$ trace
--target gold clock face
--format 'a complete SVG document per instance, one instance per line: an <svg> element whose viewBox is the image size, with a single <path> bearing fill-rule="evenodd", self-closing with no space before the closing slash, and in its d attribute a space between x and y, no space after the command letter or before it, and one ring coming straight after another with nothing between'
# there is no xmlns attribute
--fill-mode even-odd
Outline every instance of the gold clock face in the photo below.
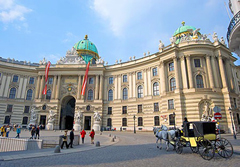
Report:
<svg viewBox="0 0 240 167"><path fill-rule="evenodd" d="M72 87L69 87L67 88L69 92L72 90Z"/></svg>

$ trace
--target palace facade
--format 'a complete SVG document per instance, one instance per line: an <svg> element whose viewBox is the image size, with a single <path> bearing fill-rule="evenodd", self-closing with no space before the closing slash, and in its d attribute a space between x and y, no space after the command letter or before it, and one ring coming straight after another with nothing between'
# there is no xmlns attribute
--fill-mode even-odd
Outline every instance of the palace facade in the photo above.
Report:
<svg viewBox="0 0 240 167"><path fill-rule="evenodd" d="M184 117L187 117L189 121L200 121L205 115L211 117L214 113L213 109L216 105L221 108L222 117L220 124L225 131L230 132L232 128L231 119L229 111L233 113L233 121L238 131L240 125L239 110L240 100L239 96L240 92L240 67L233 64L237 59L233 57L230 51L226 46L223 38L219 39L216 33L212 34L213 41L210 40L207 35L202 35L196 27L188 26L183 25L176 30L173 36L170 40L171 44L166 47L160 40L159 47L159 52L152 54L146 54L141 58L130 57L129 61L123 62L120 60L110 66L101 59L93 59L89 69L88 78L85 95L81 97L81 90L86 68L86 62L79 56L74 47L67 52L66 56L50 66L47 87L47 94L43 96L42 92L45 85L45 75L46 61L45 59L37 63L33 63L0 58L0 124L19 124L23 126L27 126L30 120L30 111L33 107L37 114L37 124L41 124L46 125L50 109L55 113L54 129L72 129L74 121L74 114L78 111L82 111L82 127L87 130L91 129L93 125L93 116L94 112L99 112L102 119L102 128L116 128L116 130L133 130L135 122L137 131L151 130L156 126L164 125L181 127ZM80 41L95 46L93 43L86 38ZM96 47L94 50L89 47L85 50L97 53Z"/></svg>

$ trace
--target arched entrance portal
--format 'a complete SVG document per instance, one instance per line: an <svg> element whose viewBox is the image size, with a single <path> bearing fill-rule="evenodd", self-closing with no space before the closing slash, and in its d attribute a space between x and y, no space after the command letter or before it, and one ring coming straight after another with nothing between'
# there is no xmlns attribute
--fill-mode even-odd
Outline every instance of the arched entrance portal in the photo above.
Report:
<svg viewBox="0 0 240 167"><path fill-rule="evenodd" d="M60 127L61 130L67 129L70 130L73 128L74 115L75 111L75 103L76 101L74 97L72 96L67 96L63 98L61 106L60 125L59 123Z"/></svg>

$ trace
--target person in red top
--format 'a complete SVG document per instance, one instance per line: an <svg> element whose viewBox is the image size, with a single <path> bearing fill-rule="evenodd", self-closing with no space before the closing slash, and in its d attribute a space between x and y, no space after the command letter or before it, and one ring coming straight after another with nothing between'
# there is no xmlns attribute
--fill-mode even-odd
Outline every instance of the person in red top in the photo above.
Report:
<svg viewBox="0 0 240 167"><path fill-rule="evenodd" d="M94 144L94 137L95 133L93 128L92 131L91 131L89 136L91 137L91 144Z"/></svg>
<svg viewBox="0 0 240 167"><path fill-rule="evenodd" d="M82 140L82 144L84 144L84 140L86 133L83 128L82 131L80 133Z"/></svg>

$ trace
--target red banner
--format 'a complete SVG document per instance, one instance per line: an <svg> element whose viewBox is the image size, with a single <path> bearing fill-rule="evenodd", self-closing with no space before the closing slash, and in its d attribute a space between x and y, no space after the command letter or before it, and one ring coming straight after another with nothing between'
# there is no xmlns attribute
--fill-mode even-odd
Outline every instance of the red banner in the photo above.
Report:
<svg viewBox="0 0 240 167"><path fill-rule="evenodd" d="M51 64L49 60L48 62L45 70L45 86L42 92L42 94L46 95L47 91L47 85L48 77L49 69Z"/></svg>
<svg viewBox="0 0 240 167"><path fill-rule="evenodd" d="M85 93L86 86L87 84L87 80L89 68L90 62L88 62L85 74L82 87L81 94L82 95L86 94Z"/></svg>

